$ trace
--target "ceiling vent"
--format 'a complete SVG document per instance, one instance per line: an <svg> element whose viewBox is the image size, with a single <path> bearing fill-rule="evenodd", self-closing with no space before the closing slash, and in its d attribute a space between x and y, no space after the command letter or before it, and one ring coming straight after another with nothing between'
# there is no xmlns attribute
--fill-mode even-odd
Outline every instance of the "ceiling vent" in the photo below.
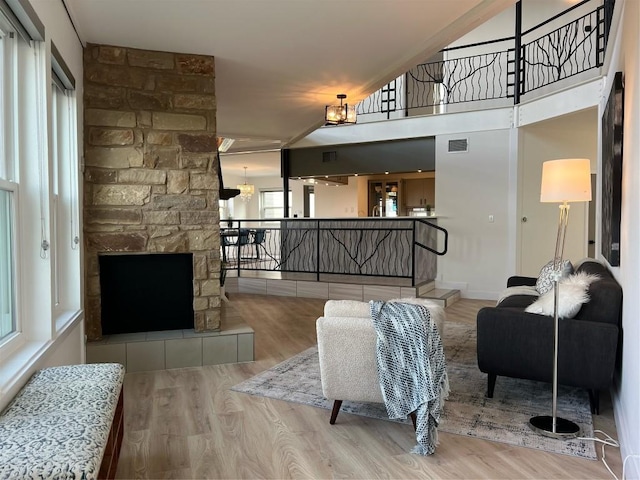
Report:
<svg viewBox="0 0 640 480"><path fill-rule="evenodd" d="M337 161L337 151L327 151L322 153L322 162L324 163Z"/></svg>
<svg viewBox="0 0 640 480"><path fill-rule="evenodd" d="M468 152L468 138L462 139L454 139L448 141L448 153L459 153Z"/></svg>

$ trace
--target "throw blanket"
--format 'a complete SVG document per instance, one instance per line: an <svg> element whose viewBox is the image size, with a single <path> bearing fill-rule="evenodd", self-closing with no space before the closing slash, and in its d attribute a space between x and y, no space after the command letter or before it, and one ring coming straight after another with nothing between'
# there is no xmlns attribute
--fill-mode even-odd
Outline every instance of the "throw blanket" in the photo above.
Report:
<svg viewBox="0 0 640 480"><path fill-rule="evenodd" d="M441 337L428 309L423 306L402 303L375 301L370 301L370 308L372 321L377 334L376 344L378 375L387 412L391 419L405 418L412 412L416 411L416 436L418 445L411 451L422 455L433 454L437 443L437 429L445 399L449 392L449 386Z"/></svg>

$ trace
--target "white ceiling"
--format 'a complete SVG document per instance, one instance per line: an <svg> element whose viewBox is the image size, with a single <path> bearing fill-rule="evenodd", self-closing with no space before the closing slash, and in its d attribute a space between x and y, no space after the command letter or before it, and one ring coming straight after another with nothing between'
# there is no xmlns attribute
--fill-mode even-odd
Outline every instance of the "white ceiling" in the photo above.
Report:
<svg viewBox="0 0 640 480"><path fill-rule="evenodd" d="M396 77L513 3L516 0L65 0L83 42L216 56L217 135L238 139L229 151L242 151L279 148L295 141L322 125L325 105L335 103L338 92L348 94L347 103L356 103Z"/></svg>

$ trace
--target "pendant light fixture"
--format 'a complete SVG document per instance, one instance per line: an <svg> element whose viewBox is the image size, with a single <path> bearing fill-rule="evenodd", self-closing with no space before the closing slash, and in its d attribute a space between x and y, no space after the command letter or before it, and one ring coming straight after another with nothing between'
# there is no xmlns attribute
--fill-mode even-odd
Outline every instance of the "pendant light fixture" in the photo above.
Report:
<svg viewBox="0 0 640 480"><path fill-rule="evenodd" d="M244 184L237 185L237 187L240 191L240 195L239 195L242 200L246 201L250 200L254 192L254 184L247 184L247 166L244 167L245 173L245 180Z"/></svg>
<svg viewBox="0 0 640 480"><path fill-rule="evenodd" d="M327 105L325 108L325 125L354 124L356 123L356 114L355 105L343 104L343 100L348 96L345 94L338 94L337 97L340 101L340 105L332 105L334 106Z"/></svg>

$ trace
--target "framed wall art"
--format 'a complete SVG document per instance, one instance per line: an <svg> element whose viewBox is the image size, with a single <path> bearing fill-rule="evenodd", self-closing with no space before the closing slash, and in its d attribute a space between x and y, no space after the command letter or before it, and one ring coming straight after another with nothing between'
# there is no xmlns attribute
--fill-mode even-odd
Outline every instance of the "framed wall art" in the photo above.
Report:
<svg viewBox="0 0 640 480"><path fill-rule="evenodd" d="M620 266L620 234L621 212L622 165L624 102L623 72L616 72L610 92L601 120L602 126L602 180L601 237L602 253L611 266Z"/></svg>

